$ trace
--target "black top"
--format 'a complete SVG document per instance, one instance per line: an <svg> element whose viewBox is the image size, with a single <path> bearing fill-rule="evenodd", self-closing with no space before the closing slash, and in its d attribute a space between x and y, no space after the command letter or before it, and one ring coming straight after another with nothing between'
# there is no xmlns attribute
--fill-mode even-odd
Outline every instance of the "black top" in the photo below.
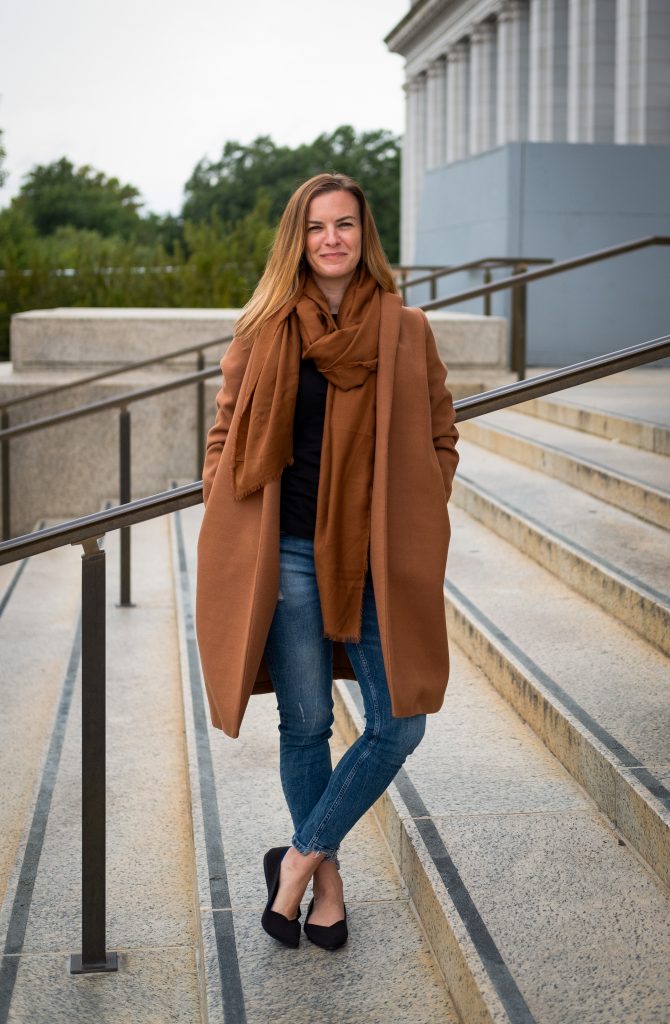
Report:
<svg viewBox="0 0 670 1024"><path fill-rule="evenodd" d="M317 500L321 452L328 380L317 368L314 360L301 358L293 430L293 464L284 468L281 478L280 531L314 540L315 534Z"/></svg>

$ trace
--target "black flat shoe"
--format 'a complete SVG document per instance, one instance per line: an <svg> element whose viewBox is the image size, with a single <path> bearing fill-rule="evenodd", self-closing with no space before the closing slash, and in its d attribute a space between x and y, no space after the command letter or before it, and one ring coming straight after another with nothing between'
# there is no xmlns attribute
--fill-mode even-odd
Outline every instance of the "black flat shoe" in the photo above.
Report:
<svg viewBox="0 0 670 1024"><path fill-rule="evenodd" d="M311 898L303 928L306 935L316 945L327 950L334 950L340 947L347 941L348 935L346 903L344 905L344 918L329 926L314 925L309 923L309 917L314 905L314 897Z"/></svg>
<svg viewBox="0 0 670 1024"><path fill-rule="evenodd" d="M300 935L300 922L301 910L299 909L296 919L290 919L283 915L270 909L276 897L279 888L281 861L289 846L270 849L265 855L263 863L269 898L261 920L262 926L267 933L277 940L293 948L298 948Z"/></svg>

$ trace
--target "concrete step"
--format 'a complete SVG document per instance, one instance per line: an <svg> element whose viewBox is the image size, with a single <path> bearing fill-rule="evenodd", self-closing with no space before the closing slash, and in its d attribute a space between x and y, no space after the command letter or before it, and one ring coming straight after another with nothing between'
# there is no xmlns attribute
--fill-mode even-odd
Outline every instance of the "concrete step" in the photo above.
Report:
<svg viewBox="0 0 670 1024"><path fill-rule="evenodd" d="M201 506L172 515L177 588L181 604L180 639L198 889L209 1024L231 1021L264 1024L271 1020L285 1024L343 1024L352 1020L383 1024L401 1024L417 1022L455 1024L460 1021L421 924L371 810L365 814L346 839L340 857L347 886L346 900L351 937L341 949L329 955L302 937L299 951L282 947L261 930L260 917L267 900L261 857L267 848L289 842L293 831L280 784L278 717L274 694L252 695L239 738L233 740L211 727L206 709L193 628L196 539L203 510ZM335 764L347 746L337 728L330 743ZM304 897L302 922L311 893L311 885Z"/></svg>
<svg viewBox="0 0 670 1024"><path fill-rule="evenodd" d="M518 406L518 411L525 412L630 445L665 455L670 454L670 368L649 364L613 374L601 379L574 386L554 395ZM533 368L532 375L544 372L543 368Z"/></svg>
<svg viewBox="0 0 670 1024"><path fill-rule="evenodd" d="M445 588L447 619L452 639L461 644L494 685L564 765L669 887L670 881L670 707L668 700L668 660L662 653L456 506L452 506L453 536Z"/></svg>
<svg viewBox="0 0 670 1024"><path fill-rule="evenodd" d="M138 1024L171 1021L195 1024L204 1019L199 981L193 858L185 762L175 611L173 603L168 523L163 518L133 528L133 608L118 608L118 533L107 536L107 949L119 952L118 974L70 976L69 953L81 951L81 791L79 638L74 630L79 616L80 560L78 549L66 548L32 558L0 623L11 630L3 664L3 709L12 708L13 727L2 718L3 787L12 795L1 806L16 805L15 780L40 744L31 732L38 721L48 740L30 801L23 800L25 827L6 860L12 861L0 916L4 953L0 968L0 1020L13 1024L107 1024L126 1020ZM3 852L8 840L2 828Z"/></svg>
<svg viewBox="0 0 670 1024"><path fill-rule="evenodd" d="M26 827L32 812L62 688L72 669L73 652L78 643L78 620L80 604L79 567L69 547L1 567L3 571L0 581L0 701L0 777L3 781L3 798L0 803L0 900L5 904L18 854L26 839Z"/></svg>
<svg viewBox="0 0 670 1024"><path fill-rule="evenodd" d="M670 428L661 424L635 417L627 416L561 399L546 397L523 403L516 407L516 411L591 434L662 455L670 455Z"/></svg>
<svg viewBox="0 0 670 1024"><path fill-rule="evenodd" d="M670 899L662 884L572 778L453 642L452 673L442 710L428 717L426 736L374 809L429 937L463 1022L563 1024L644 1024L666 1020L670 978ZM349 743L362 732L364 721L359 689L354 681L338 681L336 713Z"/></svg>
<svg viewBox="0 0 670 1024"><path fill-rule="evenodd" d="M463 438L557 478L654 524L670 529L670 462L662 455L633 449L575 430L507 410L501 410L460 424L459 429Z"/></svg>
<svg viewBox="0 0 670 1024"><path fill-rule="evenodd" d="M560 481L463 440L459 445L461 460L454 484L453 501L472 516L529 555L572 587L670 654L670 562L667 557L668 537L666 531Z"/></svg>

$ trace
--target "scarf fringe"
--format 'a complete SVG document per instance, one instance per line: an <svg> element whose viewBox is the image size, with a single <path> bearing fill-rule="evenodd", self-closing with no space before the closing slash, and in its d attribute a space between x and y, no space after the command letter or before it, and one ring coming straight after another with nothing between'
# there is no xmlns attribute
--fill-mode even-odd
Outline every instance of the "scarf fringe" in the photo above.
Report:
<svg viewBox="0 0 670 1024"><path fill-rule="evenodd" d="M294 460L292 455L285 464L278 471L268 475L252 486L246 489L239 495L235 494L234 481L234 470L231 465L231 474L233 477L233 496L235 501L240 501L259 490L263 489L267 484L280 478L285 468L293 464Z"/></svg>
<svg viewBox="0 0 670 1024"><path fill-rule="evenodd" d="M325 638L336 642L360 644L361 640L361 636L346 636L332 635L326 632L324 635Z"/></svg>

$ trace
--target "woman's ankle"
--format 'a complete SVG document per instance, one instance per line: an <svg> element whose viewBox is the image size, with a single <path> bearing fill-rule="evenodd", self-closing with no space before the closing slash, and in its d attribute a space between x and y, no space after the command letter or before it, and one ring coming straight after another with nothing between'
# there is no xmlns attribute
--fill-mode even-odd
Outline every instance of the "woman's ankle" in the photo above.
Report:
<svg viewBox="0 0 670 1024"><path fill-rule="evenodd" d="M324 859L315 872L313 876L313 892L316 899L328 894L341 895L343 890L343 882L337 866L331 861Z"/></svg>
<svg viewBox="0 0 670 1024"><path fill-rule="evenodd" d="M300 877L304 877L307 884L324 861L325 855L318 851L311 851L307 854L303 854L293 846L289 847L282 861L290 872L296 874Z"/></svg>

